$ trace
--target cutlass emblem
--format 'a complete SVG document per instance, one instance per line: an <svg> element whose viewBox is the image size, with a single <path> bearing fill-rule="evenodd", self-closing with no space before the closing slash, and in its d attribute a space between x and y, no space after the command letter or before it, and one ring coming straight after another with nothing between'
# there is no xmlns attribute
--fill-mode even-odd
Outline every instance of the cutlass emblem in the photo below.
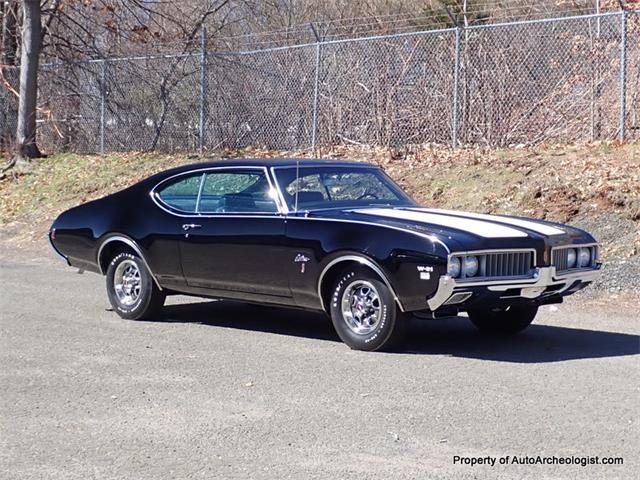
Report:
<svg viewBox="0 0 640 480"><path fill-rule="evenodd" d="M303 254L299 253L300 254L297 254L294 260L294 263L300 263L300 273L305 273L306 263L310 260L309 257L308 257Z"/></svg>

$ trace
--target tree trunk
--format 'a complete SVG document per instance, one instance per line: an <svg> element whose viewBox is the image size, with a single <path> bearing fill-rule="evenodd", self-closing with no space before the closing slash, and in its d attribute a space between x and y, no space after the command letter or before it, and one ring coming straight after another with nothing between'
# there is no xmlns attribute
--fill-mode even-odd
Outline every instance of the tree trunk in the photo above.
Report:
<svg viewBox="0 0 640 480"><path fill-rule="evenodd" d="M41 155L36 143L36 115L37 81L41 40L41 9L39 0L23 0L23 17L20 74L20 94L18 110L18 118L16 136L16 154L23 158L35 158Z"/></svg>
<svg viewBox="0 0 640 480"><path fill-rule="evenodd" d="M12 66L16 64L17 40L17 19L19 7L19 3L18 0L11 0L11 1L4 3L4 8L2 26L2 64Z"/></svg>

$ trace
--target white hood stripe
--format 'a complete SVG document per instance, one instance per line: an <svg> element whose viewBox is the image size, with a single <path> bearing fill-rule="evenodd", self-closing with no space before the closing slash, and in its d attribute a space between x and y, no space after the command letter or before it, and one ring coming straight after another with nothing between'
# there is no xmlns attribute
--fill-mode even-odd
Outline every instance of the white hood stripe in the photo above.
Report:
<svg viewBox="0 0 640 480"><path fill-rule="evenodd" d="M469 232L487 238L504 238L527 237L526 233L507 226L474 219L470 219L431 213L420 211L387 209L382 208L378 209L370 209L354 210L354 212L369 215L373 215L405 220L427 223L456 229Z"/></svg>
<svg viewBox="0 0 640 480"><path fill-rule="evenodd" d="M556 235L565 234L565 231L555 227L528 220L516 219L502 216L458 211L441 209L432 209L422 208L421 211L439 214L452 215L456 215L462 217L471 218L490 221L494 221L524 228L545 235Z"/></svg>

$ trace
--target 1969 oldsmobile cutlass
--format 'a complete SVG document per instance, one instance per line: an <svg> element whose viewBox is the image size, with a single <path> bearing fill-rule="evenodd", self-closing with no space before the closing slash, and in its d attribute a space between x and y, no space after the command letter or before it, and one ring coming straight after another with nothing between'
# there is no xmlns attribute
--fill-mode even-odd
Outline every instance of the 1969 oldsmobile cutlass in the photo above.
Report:
<svg viewBox="0 0 640 480"><path fill-rule="evenodd" d="M555 303L590 284L599 272L598 247L592 236L571 226L523 218L423 208L410 199L381 169L365 163L312 160L229 160L183 166L160 173L124 190L63 212L53 223L49 236L53 248L72 266L106 275L107 294L115 311L123 318L138 319L156 316L167 295L183 294L326 311L341 339L353 349L376 350L398 345L410 315L433 318L466 312L474 325L483 331L503 334L520 332L532 322L540 305Z"/></svg>

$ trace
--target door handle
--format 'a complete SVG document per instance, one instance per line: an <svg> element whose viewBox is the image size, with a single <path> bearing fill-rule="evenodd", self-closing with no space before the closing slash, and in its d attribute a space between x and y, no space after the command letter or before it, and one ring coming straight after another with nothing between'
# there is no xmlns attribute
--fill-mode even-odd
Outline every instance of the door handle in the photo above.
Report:
<svg viewBox="0 0 640 480"><path fill-rule="evenodd" d="M181 228L185 231L187 231L192 229L201 228L201 225L197 224L183 224Z"/></svg>

